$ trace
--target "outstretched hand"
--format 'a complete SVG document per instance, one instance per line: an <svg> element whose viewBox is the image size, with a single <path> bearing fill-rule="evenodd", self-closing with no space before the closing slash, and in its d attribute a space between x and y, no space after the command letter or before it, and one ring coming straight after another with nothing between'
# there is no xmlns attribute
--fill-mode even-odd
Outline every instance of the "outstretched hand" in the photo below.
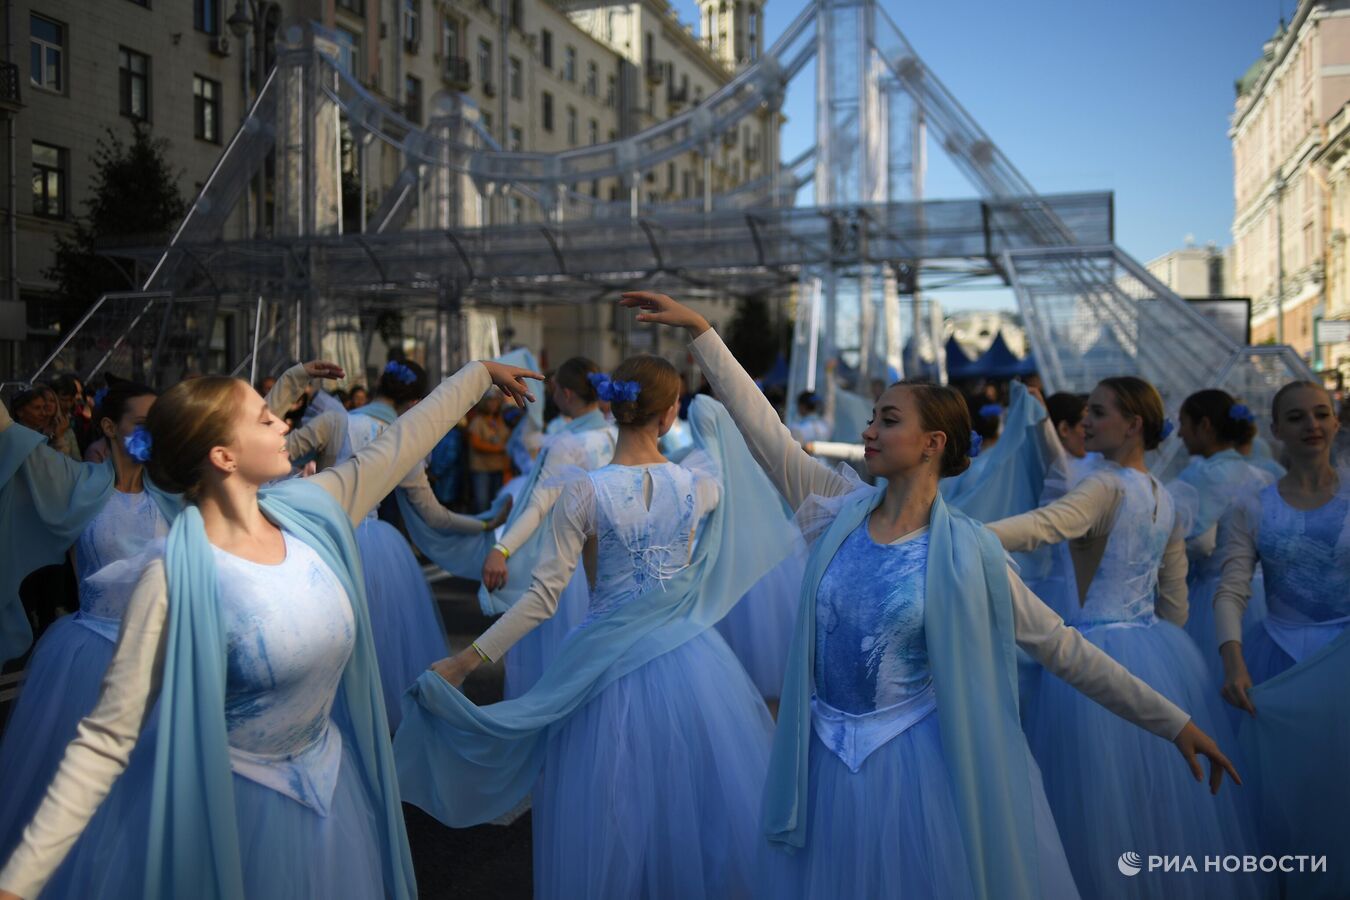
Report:
<svg viewBox="0 0 1350 900"><path fill-rule="evenodd" d="M345 379L345 371L341 366L332 362L319 360L305 363L304 370L311 379Z"/></svg>
<svg viewBox="0 0 1350 900"><path fill-rule="evenodd" d="M1204 780L1204 772L1196 755L1202 755L1208 758L1210 763L1210 774L1209 781L1211 794L1217 794L1223 779L1223 773L1227 772L1236 784L1241 785L1242 781L1234 766L1220 750L1215 741L1195 725L1193 721L1189 721L1173 741L1186 760L1197 782Z"/></svg>
<svg viewBox="0 0 1350 900"><path fill-rule="evenodd" d="M693 337L697 337L710 329L710 325L704 317L665 294L644 291L623 292L619 301L621 306L642 310L636 317L636 321L686 328Z"/></svg>
<svg viewBox="0 0 1350 900"><path fill-rule="evenodd" d="M518 406L523 408L527 402L535 401L535 396L525 383L526 378L544 382L544 375L535 371L491 361L481 361L491 376L494 385L501 390Z"/></svg>

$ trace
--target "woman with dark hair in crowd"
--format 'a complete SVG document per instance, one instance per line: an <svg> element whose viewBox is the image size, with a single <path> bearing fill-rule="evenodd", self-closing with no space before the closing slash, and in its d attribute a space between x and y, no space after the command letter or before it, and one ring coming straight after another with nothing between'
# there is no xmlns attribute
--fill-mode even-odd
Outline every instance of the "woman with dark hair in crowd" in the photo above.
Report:
<svg viewBox="0 0 1350 900"><path fill-rule="evenodd" d="M564 486L551 515L550 552L534 567L530 589L470 647L419 679L394 746L405 798L453 826L475 825L503 814L532 792L535 836L533 877L536 898L639 897L690 900L747 896L753 891L760 844L755 829L772 725L760 695L713 624L788 550L786 521L764 522L760 506L741 493L756 475L742 441L738 452L725 411L711 399L697 398L689 408L705 450L672 464L658 447L678 413L679 378L670 362L642 355L624 361L597 390L609 398L619 433L611 464L577 475ZM482 661L499 659L554 613L591 537L596 542L595 579L588 616L567 638L534 687L521 697L479 709L455 689Z"/></svg>
<svg viewBox="0 0 1350 900"><path fill-rule="evenodd" d="M1087 456L1084 420L1088 399L1086 395L1066 392L1057 392L1046 399L1046 408L1061 445L1069 456L1077 461L1083 459Z"/></svg>
<svg viewBox="0 0 1350 900"><path fill-rule="evenodd" d="M1221 684L1222 672L1212 602L1223 558L1215 552L1218 523L1243 496L1256 493L1275 480L1273 475L1253 465L1235 447L1251 442L1257 431L1253 412L1222 390L1210 389L1190 394L1182 404L1179 415L1179 435L1192 459L1176 478L1194 488L1198 495L1198 510L1187 535L1189 614L1185 628L1201 649L1212 672ZM1258 621L1266 615L1264 591L1254 592L1257 602L1248 604L1243 625Z"/></svg>
<svg viewBox="0 0 1350 900"><path fill-rule="evenodd" d="M123 771L150 709L158 705L152 788L137 795L149 829L124 829L124 865L102 872L85 889L111 896L232 898L365 897L413 898L416 892L390 750L353 525L364 517L493 383L519 397L533 373L489 363L471 363L350 460L313 477L270 484L290 472L284 423L244 381L216 376L178 383L158 399L148 414L143 445L154 482L183 495L188 503L170 528L165 549L145 565L124 565L117 576L135 583L98 705L81 724L32 823L0 874L0 899L35 898Z"/></svg>
<svg viewBox="0 0 1350 900"><path fill-rule="evenodd" d="M1238 500L1221 525L1217 553L1223 561L1214 599L1214 614L1225 673L1223 695L1230 704L1245 711L1240 731L1256 765L1264 852L1326 855L1329 865L1321 874L1282 874L1288 896L1350 896L1350 870L1334 861L1350 859L1350 782L1341 771L1326 779L1314 776L1331 759L1350 759L1350 692L1350 493L1350 470L1334 468L1329 455L1340 427L1330 395L1322 384L1298 381L1282 386L1271 404L1271 434L1283 445L1289 471L1275 483ZM1263 620L1244 626L1244 612L1258 564L1263 578L1268 614Z"/></svg>
<svg viewBox="0 0 1350 900"><path fill-rule="evenodd" d="M1230 724L1211 689L1204 658L1182 628L1187 618L1185 531L1170 494L1148 471L1143 456L1171 432L1159 394L1148 382L1129 376L1104 379L1090 395L1085 420L1086 450L1102 453L1104 461L1059 500L1024 514L987 525L1010 552L1070 541L1082 603L1070 623L1088 641L1194 717L1194 722L1228 746L1232 743ZM1119 855L1121 847L1164 848L1170 853L1201 855L1218 846L1233 854L1256 849L1248 808L1231 792L1213 800L1197 796L1183 773L1171 766L1164 749L1057 679L1042 679L1028 732L1079 888L1091 897L1132 897L1139 889L1099 863ZM1154 887L1178 897L1209 897L1220 883L1225 896L1255 896L1262 890L1261 880L1240 873L1171 875ZM1143 872L1140 877L1150 882L1163 876Z"/></svg>
<svg viewBox="0 0 1350 900"><path fill-rule="evenodd" d="M861 486L812 459L800 449L705 318L661 294L633 293L620 302L642 309L637 320L687 328L691 349L758 460L798 515L811 550L763 806L763 825L771 841L799 852L775 855L761 889L766 896L863 896L1020 897L1075 896L1074 886L1036 769L1018 723L1014 646L1019 644L1049 669L1122 716L1175 743L1198 780L1202 775L1196 753L1210 757L1213 790L1232 768L1216 746L1183 712L1069 628L1020 583L996 539L978 523L946 507L937 480L966 470L971 439L970 417L960 394L942 386L900 383L884 392L863 435L868 473L887 480L884 489Z"/></svg>
<svg viewBox="0 0 1350 900"><path fill-rule="evenodd" d="M524 484L507 527L486 557L481 574L480 604L486 614L493 615L508 611L531 585L537 565L550 550L548 519L561 491L561 480L573 470L594 471L609 463L616 443L598 406L600 399L612 400L610 381L592 360L576 356L561 364L550 379L551 398L566 422L557 432L546 436ZM585 567L578 567L560 594L554 615L522 638L506 657L506 699L520 696L532 687L554 656L562 640L586 615L590 595Z"/></svg>
<svg viewBox="0 0 1350 900"><path fill-rule="evenodd" d="M372 508L356 527L375 649L391 731L397 728L401 715L399 697L425 669L447 654L446 633L421 566L403 535ZM351 453L359 454L404 414L416 407L427 394L427 372L411 360L389 362L379 377L373 401L351 411L346 420ZM426 477L425 458L421 458L400 477L395 494L400 512L414 538L428 529L459 535L481 535L486 545L488 533L504 522L510 506L502 508L491 520L453 513L438 501ZM314 422L314 429L305 428L287 437L292 457L301 457L312 448L305 436L315 430L322 432L326 422L340 422L338 414L326 414ZM318 433L312 443L328 448L341 443L340 436Z"/></svg>

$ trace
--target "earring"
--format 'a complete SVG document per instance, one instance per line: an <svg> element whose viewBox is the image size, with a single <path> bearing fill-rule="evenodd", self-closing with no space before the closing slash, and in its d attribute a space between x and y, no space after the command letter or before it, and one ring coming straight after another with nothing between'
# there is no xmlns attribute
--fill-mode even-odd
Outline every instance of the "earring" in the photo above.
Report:
<svg viewBox="0 0 1350 900"><path fill-rule="evenodd" d="M921 459L923 463L928 463L932 457L926 453L921 455Z"/></svg>

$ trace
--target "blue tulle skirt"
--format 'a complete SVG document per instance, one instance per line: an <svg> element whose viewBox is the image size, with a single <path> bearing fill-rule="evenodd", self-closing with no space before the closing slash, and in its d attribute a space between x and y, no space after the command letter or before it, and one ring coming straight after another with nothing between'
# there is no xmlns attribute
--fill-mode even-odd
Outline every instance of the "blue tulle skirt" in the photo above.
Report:
<svg viewBox="0 0 1350 900"><path fill-rule="evenodd" d="M1243 657L1253 684L1260 684L1293 667L1297 663L1271 636L1262 622L1256 622L1244 627L1243 648Z"/></svg>
<svg viewBox="0 0 1350 900"><path fill-rule="evenodd" d="M505 676L504 699L513 699L525 693L538 681L546 667L556 655L563 641L573 628L585 619L589 606L590 595L586 572L583 566L578 565L571 578L559 596L558 607L554 614L528 633L508 651L504 659Z"/></svg>
<svg viewBox="0 0 1350 900"><path fill-rule="evenodd" d="M781 691L800 598L805 562L802 554L793 553L756 583L718 624L717 628L733 651L762 695L767 698L777 698Z"/></svg>
<svg viewBox="0 0 1350 900"><path fill-rule="evenodd" d="M1207 784L1197 783L1173 745L1119 718L1057 678L1046 675L1029 729L1030 742L1044 775L1047 792L1077 883L1085 898L1252 898L1269 896L1270 880L1259 874L1204 873L1203 857L1258 853L1251 795L1226 780L1217 797L1210 795ZM1154 624L1089 628L1083 636L1192 716L1197 726L1214 738L1241 773L1244 768L1223 704L1197 647L1182 629L1161 620ZM1145 870L1130 878L1116 868L1120 856L1131 851L1146 860L1151 855L1192 855L1202 870L1196 874Z"/></svg>
<svg viewBox="0 0 1350 900"><path fill-rule="evenodd" d="M404 691L433 663L449 655L445 630L439 618L430 589L419 565L406 540L391 524L380 520L367 519L355 530L362 561L372 632L391 732L396 730L401 718L400 699Z"/></svg>
<svg viewBox="0 0 1350 900"><path fill-rule="evenodd" d="M39 641L29 661L25 683L0 739L0 862L8 858L41 801L80 720L95 707L104 674L112 658L115 644L110 638L87 627L78 620L76 615L65 616L53 623Z"/></svg>
<svg viewBox="0 0 1350 900"><path fill-rule="evenodd" d="M346 745L329 815L324 817L290 798L237 775L232 776L245 896L262 900L290 900L294 898L376 898L385 896L376 805L365 787L355 755ZM94 900L121 900L143 896L154 745L143 736L134 758L75 849L40 898L90 898ZM116 823L121 827L100 826L101 822Z"/></svg>
<svg viewBox="0 0 1350 900"><path fill-rule="evenodd" d="M855 774L811 732L809 753L809 794L805 848L793 854L774 848L765 855L765 868L756 894L764 898L850 898L883 897L954 900L975 896L953 790L943 754L938 715L931 714L868 756ZM1078 896L1035 764L1030 763L1033 816L1038 852L1038 879L1042 898L1074 898Z"/></svg>
<svg viewBox="0 0 1350 900"><path fill-rule="evenodd" d="M773 726L760 695L720 635L712 629L610 684L552 735L542 773L534 789L534 881L536 898L677 898L681 900L746 897L751 893L758 857L766 846L757 827Z"/></svg>

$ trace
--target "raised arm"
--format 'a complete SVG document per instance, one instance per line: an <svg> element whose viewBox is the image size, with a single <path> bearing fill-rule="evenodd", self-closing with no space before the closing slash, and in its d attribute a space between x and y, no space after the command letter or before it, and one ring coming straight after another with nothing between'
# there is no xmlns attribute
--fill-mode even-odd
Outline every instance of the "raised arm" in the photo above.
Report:
<svg viewBox="0 0 1350 900"><path fill-rule="evenodd" d="M1113 521L1121 498L1120 489L1114 480L1104 474L1098 474L1087 478L1057 500L1045 506L987 524L999 539L1005 549L1012 552L1033 550L1041 546L1080 537L1102 529L1106 523Z"/></svg>
<svg viewBox="0 0 1350 900"><path fill-rule="evenodd" d="M164 657L164 627L167 615L167 590L162 562L156 560L146 568L129 601L112 661L104 677L100 697L93 711L81 721L43 800L0 874L0 891L8 891L25 898L34 899L63 860L125 768L160 686Z"/></svg>
<svg viewBox="0 0 1350 900"><path fill-rule="evenodd" d="M313 361L308 363L298 364L287 369L276 381L265 399L268 407L275 417L282 418L300 398L312 380L326 378L345 378L344 370L335 363L323 361Z"/></svg>
<svg viewBox="0 0 1350 900"><path fill-rule="evenodd" d="M852 487L850 482L807 454L781 422L772 406L704 318L665 295L646 292L630 292L623 295L621 306L641 308L637 321L685 327L693 339L690 348L720 401L724 404L755 458L794 511L811 495L833 496L847 493Z"/></svg>
<svg viewBox="0 0 1350 900"><path fill-rule="evenodd" d="M533 397L524 386L524 378L543 379L541 374L495 363L475 362L464 366L456 375L437 386L426 398L400 417L352 459L314 476L311 481L328 491L342 506L354 524L358 522L401 482L494 383L520 402Z"/></svg>
<svg viewBox="0 0 1350 900"><path fill-rule="evenodd" d="M343 440L346 421L344 414L336 411L328 411L317 416L308 423L288 433L286 438L288 454L293 461L300 460L312 453L316 454L320 470L330 468L334 463Z"/></svg>

